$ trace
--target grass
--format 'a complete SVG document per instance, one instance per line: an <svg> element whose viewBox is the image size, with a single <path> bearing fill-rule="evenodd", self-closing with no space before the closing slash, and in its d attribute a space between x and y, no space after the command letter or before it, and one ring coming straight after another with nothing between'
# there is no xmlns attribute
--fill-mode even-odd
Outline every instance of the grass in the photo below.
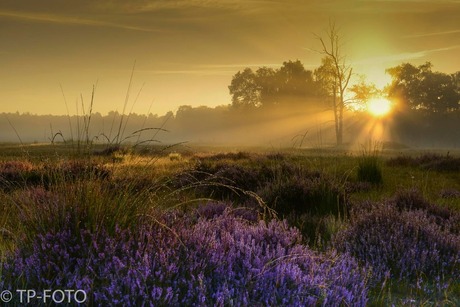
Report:
<svg viewBox="0 0 460 307"><path fill-rule="evenodd" d="M200 220L206 217L220 216L228 205L234 213L245 208L251 212L236 216L251 216L250 223L261 219L268 223L277 217L287 221L287 227L294 227L301 233L301 245L328 259L337 237L352 237L353 228L366 223L365 216L373 217L372 213L363 213L356 218L356 209L369 204L369 211L398 198L410 198L418 207L397 207L410 217L417 209L427 213L446 212L453 216L460 213L460 172L448 170L450 166L456 167L456 156L445 156L446 163L433 163L425 153L413 154L409 158L399 153L369 150L359 153L350 153L342 151L312 151L295 149L274 151L247 148L243 150L196 147L176 147L172 153L157 146L125 146L123 150L108 151L106 146L92 144L89 151L77 152L69 145L56 143L51 145L26 145L0 144L0 253L3 258L5 272L16 273L8 271L18 252L28 261L32 249L47 236L86 238L112 246L112 238L127 236L128 243L146 249L138 240L142 227L159 227L158 234L175 241L178 247L184 244L190 252L207 257L194 245L198 237L191 236L186 227L218 230ZM429 276L423 287L391 276L386 279L369 279L364 286L368 288L367 300L370 305L405 304L459 304L460 298L459 287L452 283L442 291L434 291L435 278ZM454 226L448 230L437 230L429 218L419 224L433 232L448 231L455 245L460 235ZM224 204L210 209L199 209L211 198ZM0 283L17 286L11 276L0 273ZM359 262L362 269L370 276L374 276L366 265L367 256L363 255ZM202 278L214 283L211 269L207 268ZM232 225L237 222L216 219L218 225ZM43 257L53 259L53 250L44 250ZM21 279L25 286L46 286ZM417 191L417 195L395 193L408 190ZM124 270L117 270L120 280L125 280ZM90 275L102 287L107 282ZM274 232L263 237L268 240L278 232ZM237 235L231 228L225 235ZM267 207L272 214L263 214ZM151 280L146 286L157 285ZM454 268L452 278L458 276ZM418 272L408 272L410 277ZM227 263L232 274L231 263Z"/></svg>

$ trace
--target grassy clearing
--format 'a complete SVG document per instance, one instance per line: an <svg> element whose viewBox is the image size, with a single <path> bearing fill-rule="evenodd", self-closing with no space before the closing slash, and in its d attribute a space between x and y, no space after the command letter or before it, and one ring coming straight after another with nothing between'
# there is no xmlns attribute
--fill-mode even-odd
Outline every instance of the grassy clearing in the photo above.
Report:
<svg viewBox="0 0 460 307"><path fill-rule="evenodd" d="M91 305L118 301L131 306L147 300L162 304L188 304L223 305L237 302L242 305L259 304L263 301L272 304L344 304L348 305L427 304L460 304L459 287L454 281L460 277L460 172L456 169L460 164L454 155L424 153L407 155L382 151L350 152L331 150L297 150L227 149L195 147L178 147L168 151L152 146L118 148L108 151L106 146L92 145L91 150L77 153L66 145L41 145L19 146L4 143L0 151L0 249L3 261L0 276L0 288L30 288L43 289L60 285L88 290ZM219 253L220 248L240 253L247 248L253 249L243 265L229 253ZM329 291L323 291L315 285L298 282L317 278ZM271 288L276 294L269 299L259 291ZM40 264L52 263L53 269L32 269ZM287 254L267 248L276 242ZM335 275L341 270L348 273L349 280ZM234 290L242 287L252 290L252 294ZM117 259L102 256L116 252ZM298 301L288 301L293 295L302 299ZM160 279L151 278L155 269Z"/></svg>

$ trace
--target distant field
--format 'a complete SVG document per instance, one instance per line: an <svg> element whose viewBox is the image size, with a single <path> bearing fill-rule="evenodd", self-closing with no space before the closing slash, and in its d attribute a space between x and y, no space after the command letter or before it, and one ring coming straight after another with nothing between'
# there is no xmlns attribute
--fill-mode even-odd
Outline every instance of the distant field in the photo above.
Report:
<svg viewBox="0 0 460 307"><path fill-rule="evenodd" d="M83 289L88 296L86 304L111 304L136 305L146 301L162 305L192 304L215 305L392 305L460 305L460 201L460 153L455 151L426 151L406 149L385 149L375 145L347 151L330 148L298 149L288 148L214 147L201 145L153 146L124 146L53 144L0 144L0 247L2 262L0 269L0 289Z"/></svg>

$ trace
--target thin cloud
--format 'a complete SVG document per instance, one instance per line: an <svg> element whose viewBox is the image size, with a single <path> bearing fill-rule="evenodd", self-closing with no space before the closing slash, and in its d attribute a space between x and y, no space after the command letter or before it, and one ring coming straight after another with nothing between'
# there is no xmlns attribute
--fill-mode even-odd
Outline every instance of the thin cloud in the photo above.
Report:
<svg viewBox="0 0 460 307"><path fill-rule="evenodd" d="M223 68L233 68L252 67L250 68L257 67L278 67L282 65L280 64L276 64L270 63L272 64L227 64L207 65L199 65L199 67L210 68L214 68L218 69Z"/></svg>
<svg viewBox="0 0 460 307"><path fill-rule="evenodd" d="M189 65L177 63L174 63L175 66L187 66L191 69L170 69L148 70L140 71L153 74L166 75L174 75L172 74L181 75L210 75L223 76L234 75L237 71L248 67L256 70L261 67L278 68L282 66L281 62L276 64L270 63L263 63L255 64L257 63L241 64L220 64L198 65ZM303 66L307 67L306 65Z"/></svg>
<svg viewBox="0 0 460 307"><path fill-rule="evenodd" d="M460 29L456 29L458 30L442 31L440 32L424 33L417 34L404 36L401 38L419 38L424 37L437 36L455 34L460 33Z"/></svg>
<svg viewBox="0 0 460 307"><path fill-rule="evenodd" d="M412 14L417 13L428 13L437 14L442 11L443 12L451 13L456 11L460 8L456 5L460 4L460 1L446 0L351 0L349 1L340 1L341 6L340 9L351 12L372 13L384 14L401 13L407 14L408 13ZM336 4L340 3L335 0ZM353 1L355 5L351 5Z"/></svg>
<svg viewBox="0 0 460 307"><path fill-rule="evenodd" d="M0 11L0 16L17 19L39 22L55 23L73 25L95 26L102 27L107 27L120 28L130 30L148 32L160 32L160 30L128 25L97 20L78 18L67 16L58 15L50 14L41 14L24 12L6 11Z"/></svg>
<svg viewBox="0 0 460 307"><path fill-rule="evenodd" d="M190 10L199 9L218 11L235 12L243 14L255 14L267 10L265 9L286 7L287 4L297 6L306 4L301 0L290 1L286 0L200 0L162 0L150 1L138 0L130 1L120 0L118 1L102 1L94 4L94 7L103 10L112 10L120 12L141 13L145 13L166 10L180 11L183 10L190 12Z"/></svg>
<svg viewBox="0 0 460 307"><path fill-rule="evenodd" d="M371 2L369 1L378 2L391 2L410 3L431 3L435 4L452 3L460 3L460 0L357 0L360 2Z"/></svg>
<svg viewBox="0 0 460 307"><path fill-rule="evenodd" d="M158 75L197 75L218 76L225 76L234 74L236 72L233 70L218 70L196 69L194 70L142 70L138 72L140 72L153 74Z"/></svg>
<svg viewBox="0 0 460 307"><path fill-rule="evenodd" d="M243 69L247 67L253 68L266 67L271 67L275 68L281 66L281 64L255 63L246 63L224 64L189 64L174 62L169 63L162 63L164 64L168 64L164 69L144 70L143 72L158 74L187 74L189 75L194 74L217 75L222 75L235 74L237 70ZM178 69L172 68L177 67Z"/></svg>
<svg viewBox="0 0 460 307"><path fill-rule="evenodd" d="M449 47L433 49L417 51L418 52L407 52L389 55L368 58L361 60L355 61L351 64L358 65L365 65L379 63L384 63L401 62L405 61L418 59L426 57L433 53L447 51L455 50L460 48L460 45L455 45Z"/></svg>
<svg viewBox="0 0 460 307"><path fill-rule="evenodd" d="M207 75L224 76L233 75L239 70L243 69L247 67L253 68L264 67L278 67L282 65L278 64L228 64L206 65L188 65L184 64L178 65L177 63L173 66L188 66L190 69L167 69L147 70L139 71L142 72L160 75Z"/></svg>
<svg viewBox="0 0 460 307"><path fill-rule="evenodd" d="M240 8L240 4L245 2L237 2L230 0L215 1L203 0L177 0L173 1L169 0L145 1L141 0L135 1L124 1L102 1L94 3L94 7L101 10L109 10L121 12L139 13L152 12L162 10L175 10L195 8L199 8L236 9Z"/></svg>

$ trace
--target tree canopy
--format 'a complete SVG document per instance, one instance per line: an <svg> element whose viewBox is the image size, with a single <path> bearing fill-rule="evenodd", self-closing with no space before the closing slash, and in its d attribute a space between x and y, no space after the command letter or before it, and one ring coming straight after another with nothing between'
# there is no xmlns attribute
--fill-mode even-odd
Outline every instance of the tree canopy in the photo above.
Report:
<svg viewBox="0 0 460 307"><path fill-rule="evenodd" d="M396 99L403 109L439 113L445 113L454 111L459 109L459 105L460 95L458 78L460 72L451 75L439 72L433 72L431 63L427 62L417 67L408 63L404 63L398 66L390 68L386 70L391 76L393 80L387 89L389 97Z"/></svg>
<svg viewBox="0 0 460 307"><path fill-rule="evenodd" d="M232 105L236 107L258 107L261 105L260 96L260 84L257 83L257 76L251 68L247 68L242 71L240 71L233 76L229 90L232 97Z"/></svg>
<svg viewBox="0 0 460 307"><path fill-rule="evenodd" d="M232 100L233 107L265 107L284 104L289 104L301 102L305 102L308 98L317 97L321 94L320 85L314 78L314 72L307 70L299 60L284 62L282 66L278 69L263 67L259 68L254 72L251 68L247 68L235 74L232 79L229 89Z"/></svg>

